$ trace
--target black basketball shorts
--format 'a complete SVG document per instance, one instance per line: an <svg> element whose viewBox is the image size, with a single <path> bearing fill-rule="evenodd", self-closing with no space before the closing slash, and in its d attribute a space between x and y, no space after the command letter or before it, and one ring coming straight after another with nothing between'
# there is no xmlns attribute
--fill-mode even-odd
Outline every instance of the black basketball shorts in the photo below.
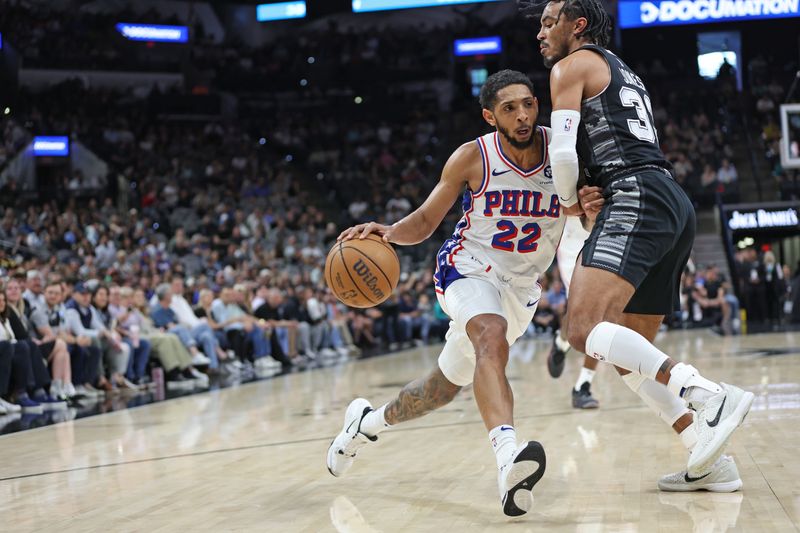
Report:
<svg viewBox="0 0 800 533"><path fill-rule="evenodd" d="M624 310L629 313L663 315L670 314L677 309L680 278L691 253L695 235L696 221L694 209L687 195L665 170L647 167L639 171L611 182L605 187L603 194L606 202L583 249L582 265L606 270L617 274L631 283L637 289Z"/></svg>

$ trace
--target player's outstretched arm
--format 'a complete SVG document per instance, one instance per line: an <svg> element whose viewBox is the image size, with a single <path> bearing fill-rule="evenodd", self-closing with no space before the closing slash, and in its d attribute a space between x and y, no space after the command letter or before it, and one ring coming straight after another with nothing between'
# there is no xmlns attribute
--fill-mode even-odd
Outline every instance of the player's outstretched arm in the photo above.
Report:
<svg viewBox="0 0 800 533"><path fill-rule="evenodd" d="M389 226L374 222L363 223L347 229L340 234L337 240L348 240L354 238L364 238L372 232L382 236L384 241L402 245L412 245L424 241L434 232L463 191L465 185L471 176L482 177L482 167L479 149L472 141L461 146L450 156L443 169L440 180L420 207L399 221Z"/></svg>
<svg viewBox="0 0 800 533"><path fill-rule="evenodd" d="M552 68L550 80L553 108L551 119L552 135L549 148L554 185L562 206L569 208L576 204L579 200L576 187L579 175L579 165L576 147L581 104L585 80L585 62L581 61L581 53L577 52L560 61Z"/></svg>

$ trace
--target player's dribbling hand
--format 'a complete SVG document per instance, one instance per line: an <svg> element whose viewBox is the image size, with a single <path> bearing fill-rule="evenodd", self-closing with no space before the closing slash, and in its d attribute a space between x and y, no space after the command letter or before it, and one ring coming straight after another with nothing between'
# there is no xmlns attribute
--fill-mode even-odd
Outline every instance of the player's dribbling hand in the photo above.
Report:
<svg viewBox="0 0 800 533"><path fill-rule="evenodd" d="M346 241L355 238L363 239L372 232L382 237L385 242L389 242L389 234L391 233L392 227L387 225L383 225L375 222L370 222L368 223L363 223L347 229L342 232L337 239L337 241Z"/></svg>
<svg viewBox="0 0 800 533"><path fill-rule="evenodd" d="M602 188L591 186L583 186L578 192L579 202L586 216L592 221L594 221L601 210L605 202L602 193Z"/></svg>

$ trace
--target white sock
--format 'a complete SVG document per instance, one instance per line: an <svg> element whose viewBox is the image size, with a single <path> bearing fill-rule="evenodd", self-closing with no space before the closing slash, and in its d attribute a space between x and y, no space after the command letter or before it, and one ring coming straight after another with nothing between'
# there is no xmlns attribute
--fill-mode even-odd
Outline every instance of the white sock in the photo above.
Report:
<svg viewBox="0 0 800 533"><path fill-rule="evenodd" d="M655 381L658 370L668 357L640 334L629 328L608 322L599 322L589 334L586 341L586 354L599 360L608 362L632 372L639 373Z"/></svg>
<svg viewBox="0 0 800 533"><path fill-rule="evenodd" d="M562 339L561 334L561 330L557 330L555 337L555 343L559 350L566 352L570 350L571 346L567 340Z"/></svg>
<svg viewBox="0 0 800 533"><path fill-rule="evenodd" d="M680 433L680 437L683 443L687 450L691 453L698 440L696 428L693 422L692 424L687 427Z"/></svg>
<svg viewBox="0 0 800 533"><path fill-rule="evenodd" d="M372 437L393 426L387 423L384 415L385 409L388 404L385 404L378 409L371 411L361 420L360 432L368 436Z"/></svg>
<svg viewBox="0 0 800 533"><path fill-rule="evenodd" d="M489 433L490 442L495 453L498 468L508 463L517 447L516 433L513 426L504 424L493 428Z"/></svg>
<svg viewBox="0 0 800 533"><path fill-rule="evenodd" d="M596 372L595 370L592 370L585 367L582 367L581 371L575 385L575 390L579 391L584 383L591 383Z"/></svg>

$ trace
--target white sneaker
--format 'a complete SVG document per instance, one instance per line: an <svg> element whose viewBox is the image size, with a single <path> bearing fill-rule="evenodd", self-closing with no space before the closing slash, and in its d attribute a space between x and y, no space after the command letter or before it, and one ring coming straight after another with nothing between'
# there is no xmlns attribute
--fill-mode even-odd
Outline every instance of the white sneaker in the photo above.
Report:
<svg viewBox="0 0 800 533"><path fill-rule="evenodd" d="M88 399L97 399L103 395L96 389L89 389L84 385L80 385L75 388L75 395L81 395Z"/></svg>
<svg viewBox="0 0 800 533"><path fill-rule="evenodd" d="M327 456L327 466L330 473L337 477L343 475L351 466L358 450L366 443L377 441L377 436L369 437L359 431L361 422L364 416L373 409L369 401L361 397L352 401L346 411L342 430L332 442L328 449Z"/></svg>
<svg viewBox="0 0 800 533"><path fill-rule="evenodd" d="M345 358L349 356L349 351L346 347L341 346L335 349L335 350L338 355L342 358Z"/></svg>
<svg viewBox="0 0 800 533"><path fill-rule="evenodd" d="M666 475L659 479L658 488L663 491L672 492L684 492L704 490L715 492L734 492L740 489L743 484L733 458L723 454L714 464L709 472L702 476L696 477L691 477L687 470Z"/></svg>
<svg viewBox="0 0 800 533"><path fill-rule="evenodd" d="M205 366L210 364L211 360L203 353L198 351L192 358L192 363L191 361L192 366Z"/></svg>
<svg viewBox="0 0 800 533"><path fill-rule="evenodd" d="M698 436L698 441L689 458L687 470L690 476L697 478L711 470L713 465L722 454L726 444L734 430L741 424L749 411L754 399L754 394L721 382L722 391L709 399L697 409L695 416Z"/></svg>
<svg viewBox="0 0 800 533"><path fill-rule="evenodd" d="M326 347L320 350L319 354L324 357L332 357L337 355L337 354L333 349Z"/></svg>
<svg viewBox="0 0 800 533"><path fill-rule="evenodd" d="M508 516L519 516L528 512L532 506L534 498L532 492L534 486L541 478L544 473L546 465L546 457L542 445L536 441L529 441L521 444L517 449L509 462L501 467L498 474L498 485L504 514Z"/></svg>
<svg viewBox="0 0 800 533"><path fill-rule="evenodd" d="M199 386L204 387L209 387L209 377L205 374L199 371L193 367L190 367L190 371L192 375L195 379L195 381Z"/></svg>

